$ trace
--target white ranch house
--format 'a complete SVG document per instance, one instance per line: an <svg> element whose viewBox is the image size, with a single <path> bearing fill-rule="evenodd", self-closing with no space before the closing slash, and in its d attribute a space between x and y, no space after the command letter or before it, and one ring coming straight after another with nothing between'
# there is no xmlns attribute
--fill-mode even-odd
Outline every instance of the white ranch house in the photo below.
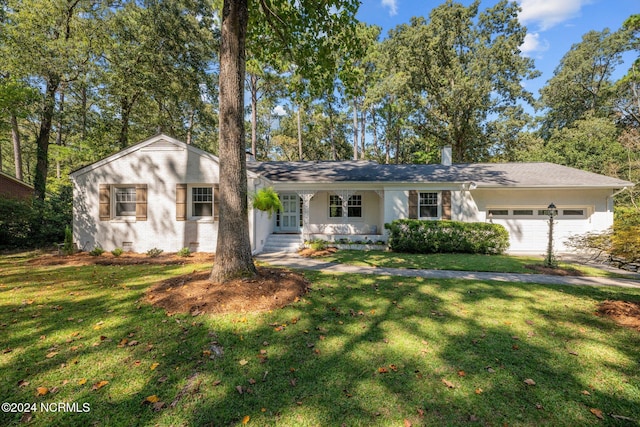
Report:
<svg viewBox="0 0 640 427"><path fill-rule="evenodd" d="M407 165L386 165L364 161L318 162L247 162L249 191L254 192L263 187L273 187L278 193L285 209L274 217L250 208L248 220L253 253L274 250L291 250L307 239L366 241L386 240L384 224L398 218L449 219L470 222L491 222L503 224L510 233L510 251L544 253L547 242L548 219L546 208L553 201L559 210L554 234L556 250L563 251L565 238L573 234L605 230L613 224L613 204L615 195L633 183L550 163L511 163L451 164L449 151L443 150L443 164ZM137 252L158 248L171 253L188 246L192 251L215 252L218 226L219 159L214 155L165 135L159 134L72 173L73 191L73 232L75 241L84 251L99 246L106 250L120 248Z"/></svg>

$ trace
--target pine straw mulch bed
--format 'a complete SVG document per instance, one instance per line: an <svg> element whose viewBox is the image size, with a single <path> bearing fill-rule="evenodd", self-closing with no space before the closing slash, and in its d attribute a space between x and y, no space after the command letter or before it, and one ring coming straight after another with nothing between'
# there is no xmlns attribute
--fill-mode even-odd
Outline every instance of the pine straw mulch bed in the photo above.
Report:
<svg viewBox="0 0 640 427"><path fill-rule="evenodd" d="M154 285L146 291L145 298L147 302L165 309L168 313L213 314L229 313L233 312L266 311L283 307L296 301L308 291L309 283L301 274L278 268L258 267L258 277L251 279L236 279L221 284L208 281L210 270L193 272L189 274L169 278ZM30 266L43 266L66 265L75 266L98 265L141 265L148 264L167 265L209 263L214 264L214 254L206 253L195 253L188 257L181 257L175 254L165 254L152 258L144 254L125 253L118 258L107 252L99 256L91 256L87 253L80 253L69 256L46 254L28 261ZM598 305L598 314L613 319L617 324L640 331L640 302L607 300Z"/></svg>
<svg viewBox="0 0 640 427"><path fill-rule="evenodd" d="M251 279L235 279L222 283L213 283L209 281L210 270L198 272L171 278L158 283L147 290L145 298L147 302L166 310L168 314L181 313L189 313L194 316L202 314L242 313L246 312L265 311L280 308L297 301L308 291L309 283L301 274L292 272L285 269L258 267L258 275Z"/></svg>
<svg viewBox="0 0 640 427"><path fill-rule="evenodd" d="M640 332L640 302L634 302L614 300L607 300L599 304L598 309L598 314L604 316L608 317L615 321L618 325L634 329Z"/></svg>
<svg viewBox="0 0 640 427"><path fill-rule="evenodd" d="M580 270L574 268L568 267L558 267L554 268L545 266L541 264L528 264L524 266L527 269L535 271L539 274L543 274L561 276L585 276Z"/></svg>
<svg viewBox="0 0 640 427"><path fill-rule="evenodd" d="M218 314L234 312L266 311L283 307L296 301L308 291L309 283L303 275L279 268L257 267L258 275L252 279L232 279L222 284L209 282L210 269L203 271L194 271L189 274L172 277L154 285L145 292L145 299L148 303L165 309L168 314L180 313L203 314ZM117 258L107 251L99 256L92 256L85 252L67 256L51 253L29 260L27 265L36 266L141 265L161 265L214 264L215 255L210 253L193 253L187 257L181 257L174 253L164 253L156 257L150 257L145 254L131 253L124 253Z"/></svg>

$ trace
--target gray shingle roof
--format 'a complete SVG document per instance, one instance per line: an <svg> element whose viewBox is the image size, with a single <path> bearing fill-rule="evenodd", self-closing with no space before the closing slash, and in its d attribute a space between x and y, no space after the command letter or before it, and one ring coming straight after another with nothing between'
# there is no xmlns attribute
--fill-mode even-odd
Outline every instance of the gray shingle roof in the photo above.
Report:
<svg viewBox="0 0 640 427"><path fill-rule="evenodd" d="M551 163L489 163L455 164L448 166L437 164L414 164L388 165L362 161L321 161L319 162L247 162L248 169L274 182L282 183L289 182L313 183L352 182L367 182L402 183L406 182L425 183L451 183L474 182L480 187L506 186L523 187L599 187L620 188L634 185L630 182Z"/></svg>

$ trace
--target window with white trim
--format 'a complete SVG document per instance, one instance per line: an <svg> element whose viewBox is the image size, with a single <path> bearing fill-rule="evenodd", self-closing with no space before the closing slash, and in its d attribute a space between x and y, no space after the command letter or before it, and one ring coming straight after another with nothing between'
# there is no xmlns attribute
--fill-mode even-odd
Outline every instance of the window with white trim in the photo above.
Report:
<svg viewBox="0 0 640 427"><path fill-rule="evenodd" d="M362 216L362 195L351 195L348 200L348 217L352 217L361 218Z"/></svg>
<svg viewBox="0 0 640 427"><path fill-rule="evenodd" d="M439 218L439 192L419 192L419 218Z"/></svg>
<svg viewBox="0 0 640 427"><path fill-rule="evenodd" d="M329 217L332 218L342 217L343 215L342 198L337 195L329 195Z"/></svg>
<svg viewBox="0 0 640 427"><path fill-rule="evenodd" d="M114 201L115 217L136 217L136 186L117 187L117 185L114 189Z"/></svg>
<svg viewBox="0 0 640 427"><path fill-rule="evenodd" d="M212 187L192 187L191 191L192 199L192 217L213 217L213 191Z"/></svg>

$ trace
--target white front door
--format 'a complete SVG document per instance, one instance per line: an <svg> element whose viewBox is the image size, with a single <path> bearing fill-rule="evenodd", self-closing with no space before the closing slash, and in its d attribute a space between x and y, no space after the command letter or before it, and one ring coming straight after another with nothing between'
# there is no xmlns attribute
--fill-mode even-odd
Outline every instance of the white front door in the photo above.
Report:
<svg viewBox="0 0 640 427"><path fill-rule="evenodd" d="M287 232L296 232L300 231L299 210L299 198L297 194L281 194L280 197L283 209L280 213L280 231Z"/></svg>

